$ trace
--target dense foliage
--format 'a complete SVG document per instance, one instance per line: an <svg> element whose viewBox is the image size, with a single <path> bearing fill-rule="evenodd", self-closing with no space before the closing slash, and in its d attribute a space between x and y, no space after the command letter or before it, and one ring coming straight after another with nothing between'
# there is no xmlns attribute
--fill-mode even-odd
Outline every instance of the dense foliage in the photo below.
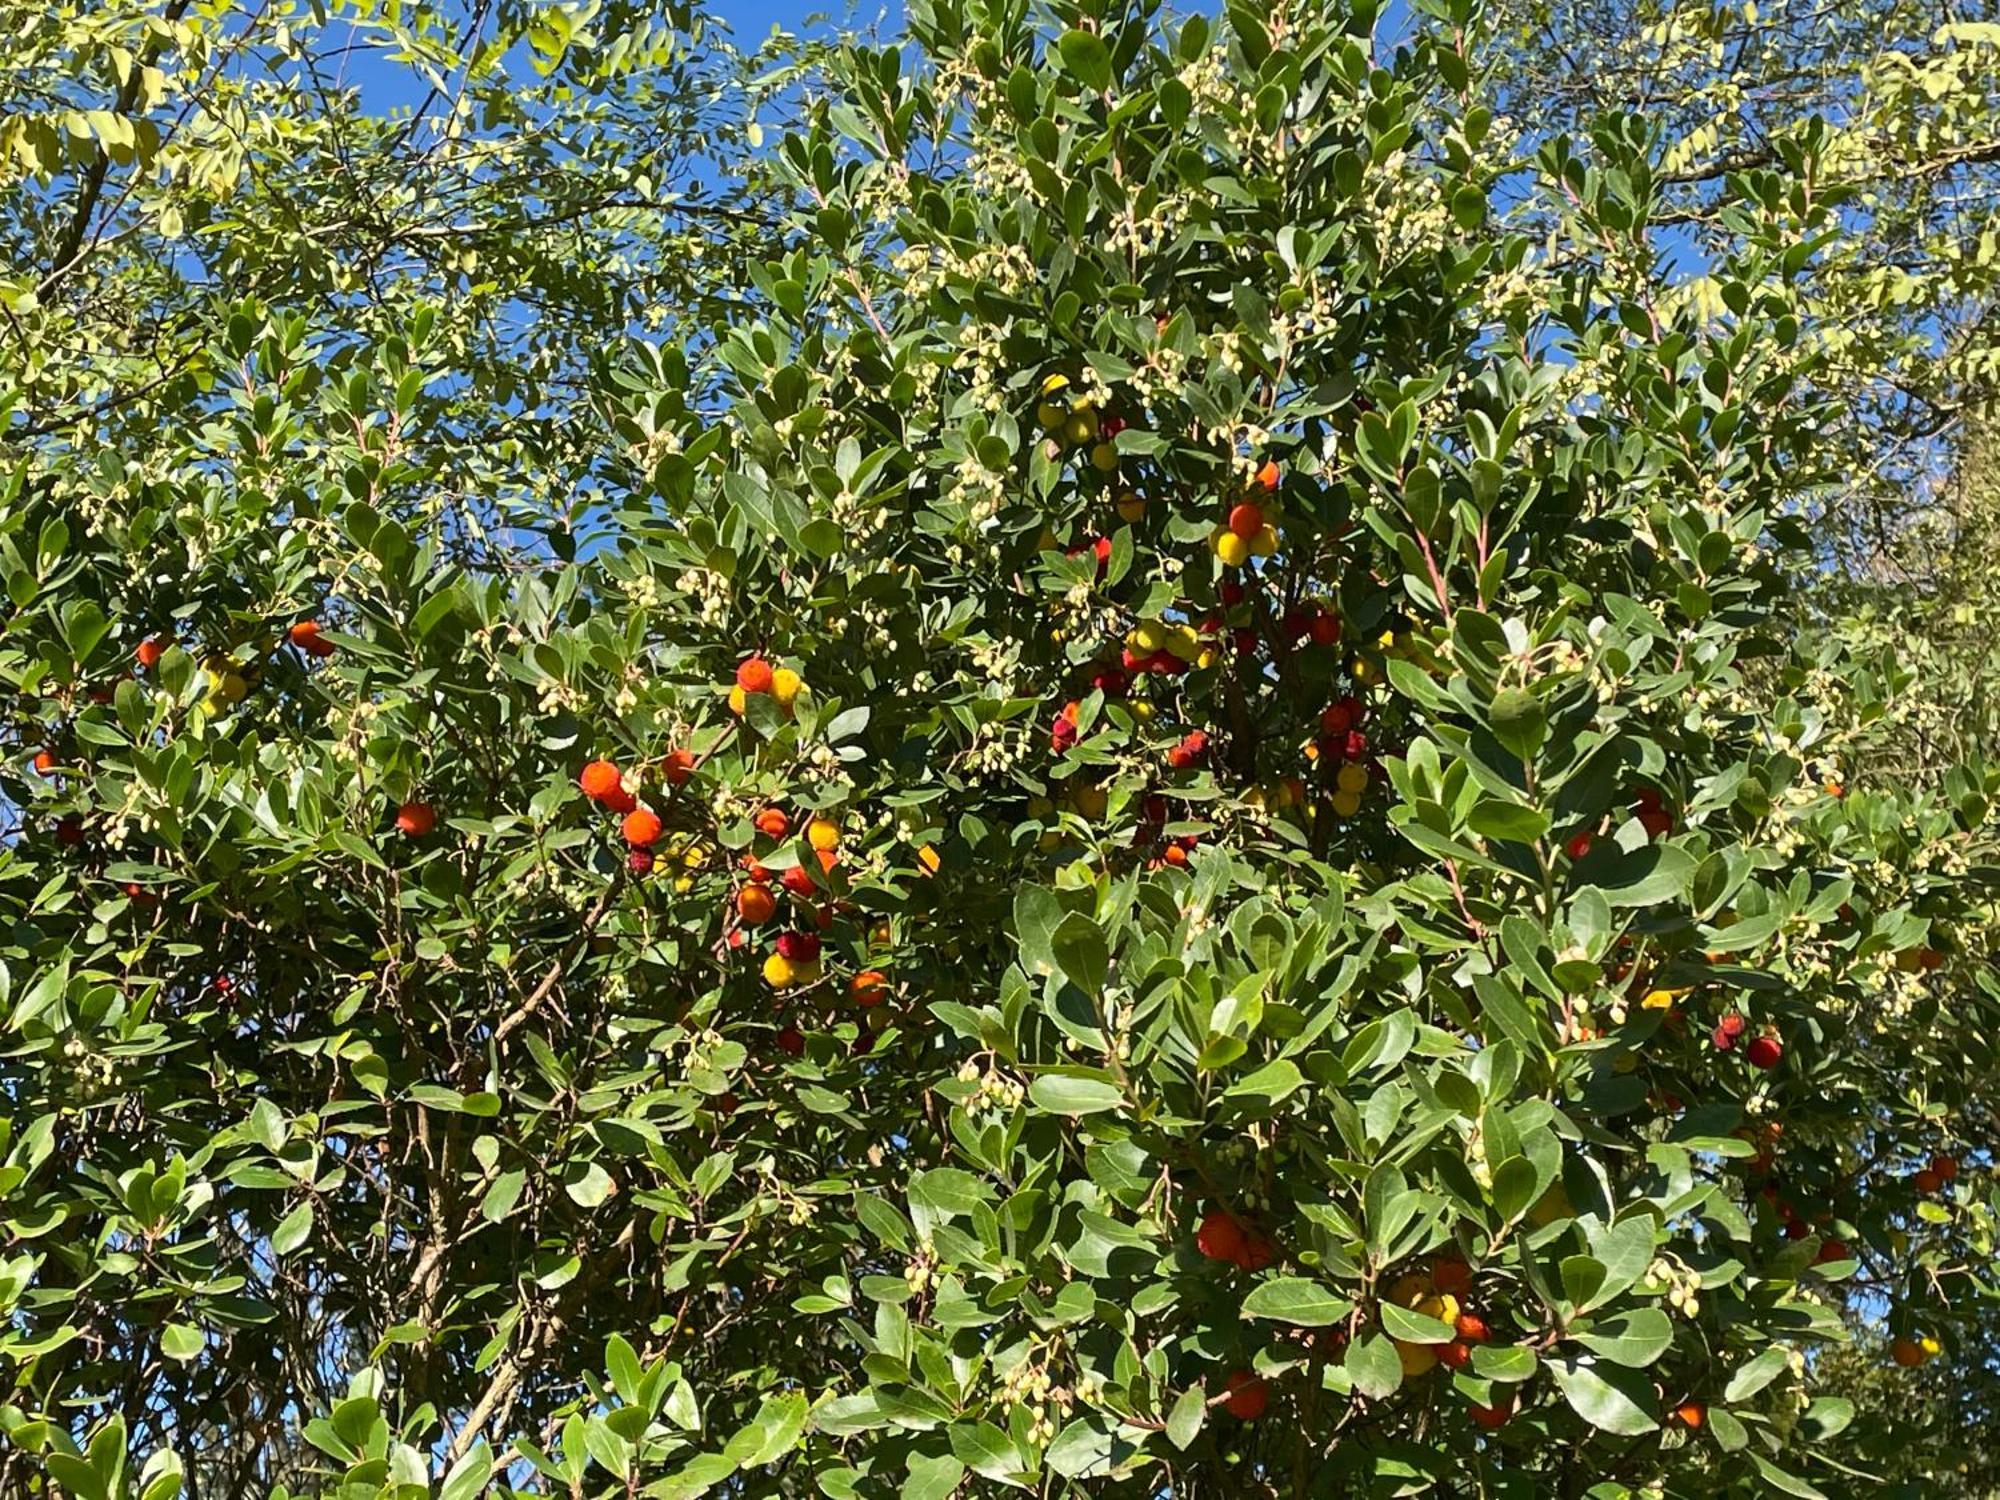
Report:
<svg viewBox="0 0 2000 1500"><path fill-rule="evenodd" d="M1756 151L1689 178L1687 125L1629 101L1568 123L1524 108L1534 26L1438 0L1388 36L1368 6L1286 3L1174 18L1151 5L912 4L906 45L780 44L745 60L702 17L633 5L235 15L172 3L120 20L50 9L8 55L5 489L0 494L4 1126L0 1488L81 1496L814 1495L1818 1494L1953 1481L1911 1433L1980 1431L1993 1319L1993 797L1979 698L1925 688L1943 654L1882 620L1938 620L1943 596L1827 571L1861 446L1903 462L1929 417L1868 400L1990 287L1971 273L1868 321L1835 266L1863 200L1861 130L1767 111ZM376 38L432 90L412 116L370 112L334 60ZM1979 90L2000 31L1961 25L1915 35L1906 67ZM1975 410L1992 366L1976 337L1927 370L1926 412ZM1992 114L1950 109L1956 168Z"/></svg>

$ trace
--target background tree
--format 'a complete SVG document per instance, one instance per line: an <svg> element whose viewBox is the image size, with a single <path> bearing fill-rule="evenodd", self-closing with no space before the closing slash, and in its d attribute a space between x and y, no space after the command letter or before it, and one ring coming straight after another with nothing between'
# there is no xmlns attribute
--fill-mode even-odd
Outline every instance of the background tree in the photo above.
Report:
<svg viewBox="0 0 2000 1500"><path fill-rule="evenodd" d="M692 14L359 12L440 84L413 120L381 121L313 77L346 25L136 18L138 91L81 14L32 32L20 96L61 114L94 79L107 111L12 185L28 265L0 532L11 832L5 847L7 1482L80 1494L783 1494L1823 1493L1894 1459L1829 1351L1858 1323L1913 1384L1987 1355L1991 772L1977 761L1902 775L1885 731L1911 683L1883 642L1826 630L1824 502L1853 476L1855 373L1901 347L1857 353L1818 267L1845 229L1837 132L1773 122L1772 153L1714 186L1703 290L1662 283L1660 231L1684 224L1658 121L1616 108L1574 134L1507 122L1516 44L1455 3L1382 46L1373 12L1311 3L1174 19L1145 4L1023 13L944 1L911 8L907 46L814 45L746 66ZM167 135L115 180L110 147L172 95L144 78L228 51L185 109L217 182L202 206L177 200ZM748 110L790 127L763 155ZM247 177L262 211L220 212Z"/></svg>

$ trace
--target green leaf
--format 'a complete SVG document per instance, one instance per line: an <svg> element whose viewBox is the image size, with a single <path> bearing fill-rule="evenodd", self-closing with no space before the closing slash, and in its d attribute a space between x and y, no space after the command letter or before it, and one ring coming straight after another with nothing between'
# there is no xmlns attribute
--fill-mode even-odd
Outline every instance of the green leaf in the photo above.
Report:
<svg viewBox="0 0 2000 1500"><path fill-rule="evenodd" d="M474 1500L483 1492L494 1470L494 1456L484 1438L477 1441L448 1472L439 1490L439 1500Z"/></svg>
<svg viewBox="0 0 2000 1500"><path fill-rule="evenodd" d="M1751 1460L1766 1482L1774 1489L1782 1493L1797 1497L1801 1500L1828 1500L1824 1493L1809 1482L1778 1467L1759 1455L1752 1453Z"/></svg>
<svg viewBox="0 0 2000 1500"><path fill-rule="evenodd" d="M1373 1333L1364 1338L1350 1342L1343 1363L1357 1392L1374 1399L1385 1398L1398 1388L1402 1379L1401 1361L1394 1343L1386 1334Z"/></svg>
<svg viewBox="0 0 2000 1500"><path fill-rule="evenodd" d="M314 1211L311 1200L300 1202L273 1230L270 1241L273 1251L280 1256L289 1255L304 1245L311 1235L314 1225Z"/></svg>
<svg viewBox="0 0 2000 1500"><path fill-rule="evenodd" d="M1624 1437L1658 1430L1656 1399L1651 1383L1636 1371L1573 1359L1549 1360L1548 1366L1571 1407L1595 1428Z"/></svg>
<svg viewBox="0 0 2000 1500"><path fill-rule="evenodd" d="M1545 712L1538 698L1531 692L1518 688L1508 688L1497 694L1490 705L1488 717L1495 736L1503 745L1525 763L1532 762L1546 734L1547 725Z"/></svg>
<svg viewBox="0 0 2000 1500"><path fill-rule="evenodd" d="M1057 1474L1071 1479L1106 1475L1129 1447L1118 1440L1103 1418L1093 1414L1081 1417L1066 1424L1050 1444L1044 1456L1047 1466Z"/></svg>
<svg viewBox="0 0 2000 1500"><path fill-rule="evenodd" d="M1023 1469L1020 1453L1010 1437L989 1421L956 1422L947 1430L954 1456L965 1466L987 1478L1004 1481L1018 1475Z"/></svg>
<svg viewBox="0 0 2000 1500"><path fill-rule="evenodd" d="M741 1469L765 1466L788 1454L797 1446L804 1431L808 1408L807 1398L800 1393L768 1397L755 1419L731 1438L724 1451Z"/></svg>
<svg viewBox="0 0 2000 1500"><path fill-rule="evenodd" d="M521 1197L526 1181L526 1173L522 1170L510 1170L499 1174L482 1197L479 1212L488 1222L500 1223L511 1213Z"/></svg>
<svg viewBox="0 0 2000 1500"><path fill-rule="evenodd" d="M1043 1074L1034 1079L1029 1088L1029 1097L1036 1106L1049 1113L1077 1116L1121 1108L1125 1102L1124 1095L1110 1074L1077 1069L1073 1072Z"/></svg>
<svg viewBox="0 0 2000 1500"><path fill-rule="evenodd" d="M1336 1294L1317 1281L1299 1277L1283 1276L1261 1282L1243 1301L1241 1311L1245 1317L1264 1318L1297 1326L1316 1327L1332 1325L1345 1319L1354 1308L1351 1301Z"/></svg>
<svg viewBox="0 0 2000 1500"><path fill-rule="evenodd" d="M1103 40L1094 33L1071 28L1057 40L1057 49L1064 69L1092 92L1102 93L1109 89L1113 76L1112 57Z"/></svg>
<svg viewBox="0 0 2000 1500"><path fill-rule="evenodd" d="M1521 1156L1510 1156L1493 1171L1491 1194L1495 1209L1505 1221L1519 1218L1536 1199L1540 1190L1539 1177L1534 1165Z"/></svg>
<svg viewBox="0 0 2000 1500"><path fill-rule="evenodd" d="M1578 874L1601 889L1612 908L1631 908L1655 905L1680 899L1687 892L1698 863L1683 850L1669 845L1648 845L1629 852L1618 851L1600 856L1595 849L1579 863Z"/></svg>
<svg viewBox="0 0 2000 1500"><path fill-rule="evenodd" d="M912 1455L908 1462L907 1473L899 1493L899 1500L947 1500L958 1487L966 1472L966 1465L954 1455L935 1456Z"/></svg>
<svg viewBox="0 0 2000 1500"><path fill-rule="evenodd" d="M52 1452L43 1457L51 1478L76 1500L110 1500L110 1493L105 1479L84 1460L61 1452Z"/></svg>
<svg viewBox="0 0 2000 1500"><path fill-rule="evenodd" d="M1586 1331L1580 1327L1570 1330L1574 1339L1602 1357L1622 1366L1637 1368L1652 1365L1671 1345L1674 1337L1668 1317L1656 1308L1647 1307L1593 1322Z"/></svg>
<svg viewBox="0 0 2000 1500"><path fill-rule="evenodd" d="M1304 1076L1296 1064L1287 1059L1278 1059L1257 1070L1230 1088L1224 1096L1231 1099L1254 1098L1270 1103L1276 1103L1288 1097L1305 1083Z"/></svg>
<svg viewBox="0 0 2000 1500"><path fill-rule="evenodd" d="M1477 1375L1484 1379L1511 1383L1524 1381L1532 1377L1539 1363L1533 1349L1518 1345L1478 1345L1473 1348L1472 1367Z"/></svg>
<svg viewBox="0 0 2000 1500"><path fill-rule="evenodd" d="M1852 1423L1856 1413L1855 1403L1845 1398L1830 1395L1814 1398L1803 1418L1813 1441L1824 1442L1838 1435Z"/></svg>
<svg viewBox="0 0 2000 1500"><path fill-rule="evenodd" d="M595 1208L607 1201L616 1186L609 1173L596 1161L584 1163L572 1163L564 1174L564 1188L567 1195L581 1207Z"/></svg>
<svg viewBox="0 0 2000 1500"><path fill-rule="evenodd" d="M1098 925L1079 913L1069 913L1063 917L1051 936L1051 948L1058 970L1073 984L1086 995L1094 998L1101 994L1108 971L1109 951L1105 937Z"/></svg>
<svg viewBox="0 0 2000 1500"><path fill-rule="evenodd" d="M1740 1403L1763 1389L1788 1366L1788 1356L1785 1348L1774 1346L1766 1350L1736 1370L1725 1387L1724 1400L1730 1403Z"/></svg>
<svg viewBox="0 0 2000 1500"><path fill-rule="evenodd" d="M160 1340L161 1351L167 1358L183 1362L199 1356L206 1346L205 1337L197 1327L181 1323L169 1323L162 1330Z"/></svg>
<svg viewBox="0 0 2000 1500"><path fill-rule="evenodd" d="M1184 1392L1176 1401L1168 1416L1167 1435L1177 1449L1186 1450L1199 1434L1205 1422L1207 1410L1206 1394L1203 1388L1195 1387Z"/></svg>
<svg viewBox="0 0 2000 1500"><path fill-rule="evenodd" d="M1530 844L1541 838L1550 827L1547 815L1536 809L1487 797L1476 803L1466 821L1472 831L1490 840Z"/></svg>
<svg viewBox="0 0 2000 1500"><path fill-rule="evenodd" d="M1718 1406L1711 1406L1708 1411L1709 1430L1720 1447L1729 1452L1741 1451L1749 1443L1749 1433L1743 1423L1731 1413Z"/></svg>
<svg viewBox="0 0 2000 1500"><path fill-rule="evenodd" d="M1456 1336L1454 1325L1385 1300L1380 1308L1383 1327L1392 1339L1407 1343L1430 1344L1444 1344L1452 1342Z"/></svg>

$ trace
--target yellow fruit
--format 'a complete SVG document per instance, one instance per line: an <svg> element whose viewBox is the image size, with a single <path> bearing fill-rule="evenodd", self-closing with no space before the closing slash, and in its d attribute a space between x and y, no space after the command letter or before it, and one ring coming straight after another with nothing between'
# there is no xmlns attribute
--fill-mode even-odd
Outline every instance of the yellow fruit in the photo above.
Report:
<svg viewBox="0 0 2000 1500"><path fill-rule="evenodd" d="M941 858L933 846L927 844L918 851L918 859L921 865L934 875L941 866Z"/></svg>
<svg viewBox="0 0 2000 1500"><path fill-rule="evenodd" d="M790 709L803 687L802 679L798 673L788 668L781 667L773 671L770 694L781 708Z"/></svg>
<svg viewBox="0 0 2000 1500"><path fill-rule="evenodd" d="M1444 1293L1435 1293L1419 1300L1415 1306L1414 1311L1448 1324L1455 1323L1460 1311L1459 1304L1454 1296Z"/></svg>
<svg viewBox="0 0 2000 1500"><path fill-rule="evenodd" d="M1100 471L1109 472L1118 468L1118 453L1113 443L1106 441L1097 443L1092 449L1090 459L1092 465Z"/></svg>
<svg viewBox="0 0 2000 1500"><path fill-rule="evenodd" d="M832 850L838 846L840 836L838 826L828 819L816 817L808 822L807 831L808 841L813 849L824 852Z"/></svg>
<svg viewBox="0 0 2000 1500"><path fill-rule="evenodd" d="M1154 718L1156 711L1155 707L1151 702L1144 700L1138 700L1130 703L1129 710L1136 721L1140 723L1148 723Z"/></svg>
<svg viewBox="0 0 2000 1500"><path fill-rule="evenodd" d="M1528 1220L1539 1228L1560 1219L1573 1216L1574 1209L1564 1186L1559 1181L1551 1186L1529 1211Z"/></svg>
<svg viewBox="0 0 2000 1500"><path fill-rule="evenodd" d="M1926 1334L1917 1341L1927 1359L1937 1356L1941 1351L1941 1344L1937 1339Z"/></svg>
<svg viewBox="0 0 2000 1500"><path fill-rule="evenodd" d="M1248 562L1252 551L1251 543L1225 528L1218 528L1211 540L1216 554L1226 566L1240 568Z"/></svg>
<svg viewBox="0 0 2000 1500"><path fill-rule="evenodd" d="M1248 788L1243 794L1242 800L1245 805L1254 809L1260 809L1265 806L1266 798L1263 788L1256 786Z"/></svg>
<svg viewBox="0 0 2000 1500"><path fill-rule="evenodd" d="M1687 987L1677 989L1655 989L1646 993L1641 1002L1642 1008L1663 1010L1672 1008L1676 1000L1692 992Z"/></svg>
<svg viewBox="0 0 2000 1500"><path fill-rule="evenodd" d="M220 703L233 704L240 701L248 693L248 683L240 672L231 670L223 672L212 690L212 694Z"/></svg>
<svg viewBox="0 0 2000 1500"><path fill-rule="evenodd" d="M744 713L747 705L747 696L744 690L739 686L733 686L729 691L727 700L730 710L739 716Z"/></svg>
<svg viewBox="0 0 2000 1500"><path fill-rule="evenodd" d="M1367 685L1380 681L1381 670L1366 658L1358 658L1350 665L1350 675L1357 684Z"/></svg>
<svg viewBox="0 0 2000 1500"><path fill-rule="evenodd" d="M1267 522L1249 543L1251 553L1260 558L1268 558L1276 554L1280 548L1279 535L1275 527Z"/></svg>
<svg viewBox="0 0 2000 1500"><path fill-rule="evenodd" d="M1359 812L1361 805L1361 795L1357 792L1343 789L1335 792L1330 800L1331 808L1338 817L1351 818Z"/></svg>
<svg viewBox="0 0 2000 1500"><path fill-rule="evenodd" d="M796 966L781 954L774 952L766 958L762 967L763 979L773 987L781 989L789 987L796 982L797 974Z"/></svg>
<svg viewBox="0 0 2000 1500"><path fill-rule="evenodd" d="M1425 1374L1437 1365L1437 1355L1433 1346L1395 1341L1400 1365L1404 1376L1413 1378Z"/></svg>
<svg viewBox="0 0 2000 1500"><path fill-rule="evenodd" d="M1146 621L1135 627L1128 637L1128 641L1136 652L1148 655L1159 652L1167 643L1167 628L1159 621Z"/></svg>
<svg viewBox="0 0 2000 1500"><path fill-rule="evenodd" d="M1432 1294L1433 1284L1429 1276L1422 1272L1410 1272L1397 1279L1389 1288L1386 1299L1394 1304L1407 1308L1415 1308L1419 1302Z"/></svg>
<svg viewBox="0 0 2000 1500"><path fill-rule="evenodd" d="M1068 415L1064 407L1054 402L1042 402L1036 408L1036 417L1039 424L1046 430L1053 433L1061 427Z"/></svg>
<svg viewBox="0 0 2000 1500"><path fill-rule="evenodd" d="M1080 446L1094 440L1098 434L1098 423L1095 411L1087 406L1073 411L1063 425L1062 435L1071 445Z"/></svg>
<svg viewBox="0 0 2000 1500"><path fill-rule="evenodd" d="M1107 807L1108 797L1103 787L1087 785L1076 789L1071 799L1078 814L1090 822L1103 818Z"/></svg>
<svg viewBox="0 0 2000 1500"><path fill-rule="evenodd" d="M1116 502L1116 511L1120 519L1128 523L1136 523L1143 518L1146 508L1146 500L1133 492L1120 495Z"/></svg>
<svg viewBox="0 0 2000 1500"><path fill-rule="evenodd" d="M1366 768L1360 765L1351 763L1342 766L1335 777L1338 790L1359 793L1367 787L1369 778Z"/></svg>
<svg viewBox="0 0 2000 1500"><path fill-rule="evenodd" d="M1068 387L1069 383L1068 376L1058 372L1046 376L1040 385L1040 394L1045 397L1050 396Z"/></svg>
<svg viewBox="0 0 2000 1500"><path fill-rule="evenodd" d="M1192 628L1185 626L1179 626L1169 635L1166 642L1167 651L1181 661L1191 661L1200 654L1200 639Z"/></svg>
<svg viewBox="0 0 2000 1500"><path fill-rule="evenodd" d="M1214 665L1216 658L1214 650L1209 648L1204 648L1195 659L1194 665L1199 669L1206 670Z"/></svg>

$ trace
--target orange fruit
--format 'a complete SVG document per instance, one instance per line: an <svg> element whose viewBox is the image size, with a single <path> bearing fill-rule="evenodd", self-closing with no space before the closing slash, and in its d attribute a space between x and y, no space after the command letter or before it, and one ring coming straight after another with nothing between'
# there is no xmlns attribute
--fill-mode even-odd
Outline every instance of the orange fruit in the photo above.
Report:
<svg viewBox="0 0 2000 1500"><path fill-rule="evenodd" d="M776 908L776 898L767 885L754 883L742 887L737 894L736 905L739 918L745 925L760 926L774 915Z"/></svg>
<svg viewBox="0 0 2000 1500"><path fill-rule="evenodd" d="M736 671L736 684L747 694L762 694L770 691L773 679L773 669L768 661L760 656L752 656L741 663Z"/></svg>
<svg viewBox="0 0 2000 1500"><path fill-rule="evenodd" d="M578 784L585 795L595 801L603 801L613 796L621 788L621 775L617 766L608 760L599 759L588 762L579 775Z"/></svg>

